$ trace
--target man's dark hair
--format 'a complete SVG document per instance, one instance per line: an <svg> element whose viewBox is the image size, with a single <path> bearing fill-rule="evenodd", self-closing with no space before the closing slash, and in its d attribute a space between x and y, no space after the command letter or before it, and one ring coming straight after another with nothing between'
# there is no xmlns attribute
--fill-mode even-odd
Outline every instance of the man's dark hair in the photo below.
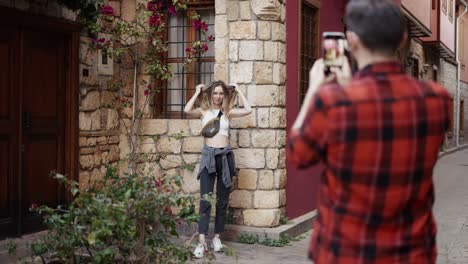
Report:
<svg viewBox="0 0 468 264"><path fill-rule="evenodd" d="M378 52L388 54L394 54L403 39L406 29L406 21L398 5L395 0L351 0L347 6L345 19L347 30L354 32L358 35L365 46L373 52Z"/></svg>

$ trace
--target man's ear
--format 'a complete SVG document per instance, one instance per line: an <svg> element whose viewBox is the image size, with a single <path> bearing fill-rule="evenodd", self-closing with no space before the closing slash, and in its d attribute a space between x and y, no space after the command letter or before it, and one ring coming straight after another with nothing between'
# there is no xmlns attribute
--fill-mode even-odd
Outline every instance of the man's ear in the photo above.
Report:
<svg viewBox="0 0 468 264"><path fill-rule="evenodd" d="M351 51L355 51L360 45L360 39L358 35L354 32L350 31L347 31L346 34L347 39L349 48Z"/></svg>

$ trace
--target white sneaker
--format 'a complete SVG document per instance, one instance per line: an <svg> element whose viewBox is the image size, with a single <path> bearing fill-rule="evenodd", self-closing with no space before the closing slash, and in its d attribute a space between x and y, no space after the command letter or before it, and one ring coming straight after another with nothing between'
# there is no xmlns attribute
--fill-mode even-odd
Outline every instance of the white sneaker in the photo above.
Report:
<svg viewBox="0 0 468 264"><path fill-rule="evenodd" d="M193 253L196 259L197 258L203 258L204 256L204 251L208 249L207 248L206 242L199 242Z"/></svg>
<svg viewBox="0 0 468 264"><path fill-rule="evenodd" d="M215 252L220 252L222 250L223 246L220 239L218 238L220 237L214 237L212 241L212 248L213 248Z"/></svg>

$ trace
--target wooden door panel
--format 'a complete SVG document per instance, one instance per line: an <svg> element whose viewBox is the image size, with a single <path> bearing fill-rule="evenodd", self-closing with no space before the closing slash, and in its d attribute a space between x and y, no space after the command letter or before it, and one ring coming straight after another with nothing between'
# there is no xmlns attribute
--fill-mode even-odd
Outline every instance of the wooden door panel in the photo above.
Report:
<svg viewBox="0 0 468 264"><path fill-rule="evenodd" d="M9 138L0 138L0 218L6 218L11 216L11 211L9 199L9 185L10 179L9 181L10 157L10 147Z"/></svg>
<svg viewBox="0 0 468 264"><path fill-rule="evenodd" d="M14 202L18 194L16 188L14 188L17 178L14 176L18 174L18 124L17 119L18 96L17 79L11 77L18 71L17 64L17 57L18 35L16 30L9 27L0 26L0 222L5 222L13 224L13 220L17 208L14 207ZM12 227L8 223L7 230Z"/></svg>
<svg viewBox="0 0 468 264"><path fill-rule="evenodd" d="M57 182L49 176L51 171L64 172L63 158L64 154L64 105L65 99L64 94L64 78L65 64L64 52L65 36L56 33L38 32L25 32L24 33L23 82L23 141L24 149L22 165L23 170L22 205L25 212L31 203L45 204L53 207L60 203L60 196Z"/></svg>
<svg viewBox="0 0 468 264"><path fill-rule="evenodd" d="M41 205L56 206L58 203L57 187L58 189L57 181L50 177L49 177L51 170L56 170L57 158L57 141L53 138L46 138L34 137L29 139L28 145L25 149L23 157L23 163L28 165L23 167L24 186L23 189L23 209L27 210L32 203L36 203Z"/></svg>

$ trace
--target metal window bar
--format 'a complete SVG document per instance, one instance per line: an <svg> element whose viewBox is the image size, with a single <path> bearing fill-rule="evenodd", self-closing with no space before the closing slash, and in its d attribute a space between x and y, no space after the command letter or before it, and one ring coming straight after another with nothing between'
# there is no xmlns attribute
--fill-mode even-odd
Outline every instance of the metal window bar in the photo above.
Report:
<svg viewBox="0 0 468 264"><path fill-rule="evenodd" d="M173 76L162 84L161 92L155 102L156 118L191 118L183 112L186 103L194 93L196 84L201 83L207 84L213 80L214 76L214 42L208 42L209 50L202 57L197 57L197 62L184 68L183 63L186 58L186 53L185 49L195 40L201 39L201 33L196 34L193 28L192 21L185 15L168 18L167 36L168 50L165 55L165 61L171 68ZM207 36L214 34L214 8L204 9L197 11L201 18L207 20L208 29Z"/></svg>
<svg viewBox="0 0 468 264"><path fill-rule="evenodd" d="M313 64L317 58L317 40L318 36L317 27L317 10L318 9L304 1L303 0L302 6L301 19L302 17L301 29L300 66L300 82L299 99L300 105L302 105L305 95L307 92L309 80L309 72Z"/></svg>

